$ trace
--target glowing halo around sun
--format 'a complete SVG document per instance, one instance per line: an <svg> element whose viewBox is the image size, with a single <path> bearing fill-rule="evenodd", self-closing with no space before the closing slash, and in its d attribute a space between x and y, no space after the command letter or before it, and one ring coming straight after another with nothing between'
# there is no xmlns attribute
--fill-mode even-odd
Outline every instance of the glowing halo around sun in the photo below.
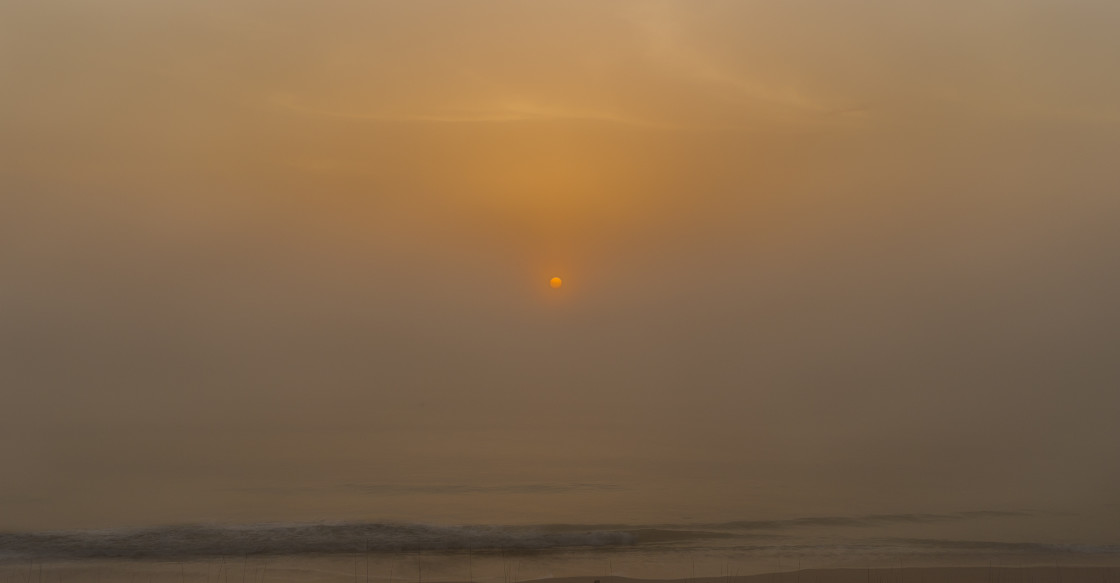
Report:
<svg viewBox="0 0 1120 583"><path fill-rule="evenodd" d="M549 284L551 288L556 289L561 287L563 283L562 279L559 277L554 277L550 279Z"/></svg>

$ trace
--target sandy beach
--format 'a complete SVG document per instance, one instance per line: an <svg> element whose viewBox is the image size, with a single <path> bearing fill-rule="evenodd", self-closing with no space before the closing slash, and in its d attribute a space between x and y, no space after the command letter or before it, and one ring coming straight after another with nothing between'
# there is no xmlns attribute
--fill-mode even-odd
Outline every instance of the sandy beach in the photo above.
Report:
<svg viewBox="0 0 1120 583"><path fill-rule="evenodd" d="M1120 581L1120 559L1096 565L1062 565L1013 567L1001 566L807 569L742 575L703 576L679 578L637 578L615 575L598 575L534 578L517 578L513 569L500 573L479 573L472 580L443 578L438 570L426 577L424 573L417 574L414 563L412 573L367 572L364 557L243 557L184 562L97 560L54 562L7 563L0 568L0 582L7 583L265 583L329 583L407 583L411 582L468 583L629 583L663 582L678 583L1115 583Z"/></svg>

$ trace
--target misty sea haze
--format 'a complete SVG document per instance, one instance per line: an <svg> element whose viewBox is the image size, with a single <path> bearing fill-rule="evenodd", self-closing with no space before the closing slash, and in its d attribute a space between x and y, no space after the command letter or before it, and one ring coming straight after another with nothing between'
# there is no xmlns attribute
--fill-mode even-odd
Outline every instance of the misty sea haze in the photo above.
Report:
<svg viewBox="0 0 1120 583"><path fill-rule="evenodd" d="M553 583L627 583L625 577L708 583L1120 583L1120 0L0 0L0 583L514 583L559 576Z"/></svg>

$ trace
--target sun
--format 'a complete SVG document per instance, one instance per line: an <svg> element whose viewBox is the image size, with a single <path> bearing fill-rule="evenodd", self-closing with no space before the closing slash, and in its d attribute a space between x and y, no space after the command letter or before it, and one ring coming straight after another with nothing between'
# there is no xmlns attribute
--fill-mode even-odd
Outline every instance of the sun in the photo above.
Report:
<svg viewBox="0 0 1120 583"><path fill-rule="evenodd" d="M552 277L549 283L551 287L555 289L561 287L563 283L562 279L559 277Z"/></svg>

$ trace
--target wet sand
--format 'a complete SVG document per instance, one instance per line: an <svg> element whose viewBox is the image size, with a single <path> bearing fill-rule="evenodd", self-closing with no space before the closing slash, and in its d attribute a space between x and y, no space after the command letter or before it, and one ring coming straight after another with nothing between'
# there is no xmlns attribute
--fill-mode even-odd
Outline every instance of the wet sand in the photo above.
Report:
<svg viewBox="0 0 1120 583"><path fill-rule="evenodd" d="M410 572L367 572L364 557L244 557L184 562L93 560L54 562L6 562L0 566L0 583L383 583L622 583L986 583L1120 583L1120 561L1112 565L1086 566L1059 565L1019 567L934 567L811 569L755 574L672 578L632 578L624 576L596 575L569 577L519 578L512 567L501 573L480 573L472 579L442 579L438 575L428 578L414 567Z"/></svg>

